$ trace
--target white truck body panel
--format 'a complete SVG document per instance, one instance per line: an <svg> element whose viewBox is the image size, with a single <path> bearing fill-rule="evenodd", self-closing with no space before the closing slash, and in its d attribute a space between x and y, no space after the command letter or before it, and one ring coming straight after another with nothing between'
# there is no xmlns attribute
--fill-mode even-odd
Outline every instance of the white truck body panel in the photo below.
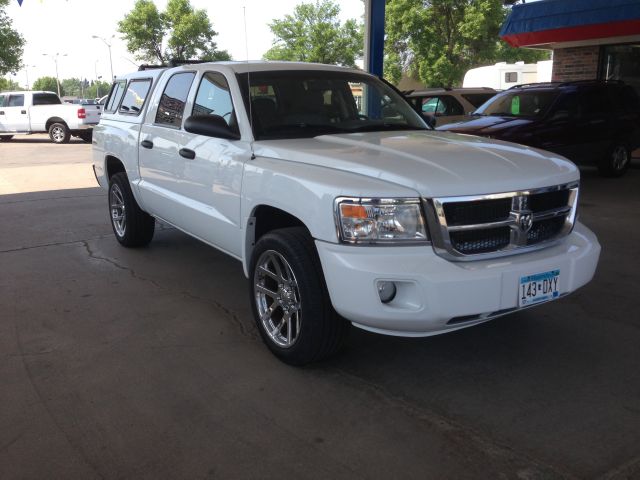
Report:
<svg viewBox="0 0 640 480"><path fill-rule="evenodd" d="M132 74L127 79L152 78L153 85L144 108L139 116L126 116L107 111L94 132L94 170L99 184L108 189L109 182L108 162L122 163L140 208L242 261L246 275L254 242L252 224L255 208L266 206L278 209L302 221L315 241L333 306L340 314L360 327L383 333L412 336L429 335L467 326L490 319L492 313L512 311L518 307L517 284L518 277L560 268L562 295L568 294L588 282L594 274L601 248L593 234L580 223L564 240L540 250L489 260L454 262L437 255L431 245L364 246L341 243L336 227L335 204L337 197L388 198L432 198L523 191L579 181L579 171L571 162L554 154L501 141L430 131L401 131L322 135L310 139L255 140L236 75L248 71L283 70L345 70L337 67L279 63L224 63L187 66ZM153 124L164 87L172 74L186 71L197 72L184 111L191 112L197 86L204 72L220 72L228 80L241 136L238 140L207 137ZM376 286L380 280L394 280L400 287L398 299L387 305L380 303ZM187 161L176 153L184 147L196 151L196 158ZM453 317L477 315L475 319L452 326L446 323ZM142 141L152 142L153 149L139 148Z"/></svg>

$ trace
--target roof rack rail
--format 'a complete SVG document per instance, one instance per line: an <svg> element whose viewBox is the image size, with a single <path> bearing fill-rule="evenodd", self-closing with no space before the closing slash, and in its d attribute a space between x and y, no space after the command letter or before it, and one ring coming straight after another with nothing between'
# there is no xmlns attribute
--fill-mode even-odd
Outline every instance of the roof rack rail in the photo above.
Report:
<svg viewBox="0 0 640 480"><path fill-rule="evenodd" d="M190 64L199 64L212 62L212 60L198 60L194 59L186 60L182 60L172 59L174 60L170 60L168 65L169 67L173 67Z"/></svg>
<svg viewBox="0 0 640 480"><path fill-rule="evenodd" d="M146 70L155 69L166 68L166 65L156 65L146 64L142 64L138 67L138 71L142 71Z"/></svg>
<svg viewBox="0 0 640 480"><path fill-rule="evenodd" d="M558 86L562 85L562 82L537 82L533 83L520 84L510 87L508 90L523 88L527 87L548 86Z"/></svg>

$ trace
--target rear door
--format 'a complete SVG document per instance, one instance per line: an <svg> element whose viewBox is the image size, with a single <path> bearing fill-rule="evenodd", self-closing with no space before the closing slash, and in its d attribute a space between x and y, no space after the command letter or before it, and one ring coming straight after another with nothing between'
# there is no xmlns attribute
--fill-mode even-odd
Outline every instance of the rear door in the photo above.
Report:
<svg viewBox="0 0 640 480"><path fill-rule="evenodd" d="M29 118L28 109L25 105L25 94L10 94L5 100L5 105L1 110L5 115L1 115L5 124L4 127L6 131L15 132L25 132L29 131Z"/></svg>

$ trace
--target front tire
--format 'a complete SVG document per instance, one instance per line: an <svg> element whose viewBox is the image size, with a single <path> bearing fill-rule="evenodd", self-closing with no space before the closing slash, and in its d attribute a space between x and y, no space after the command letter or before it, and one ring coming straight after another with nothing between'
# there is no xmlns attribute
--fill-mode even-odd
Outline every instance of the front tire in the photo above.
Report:
<svg viewBox="0 0 640 480"><path fill-rule="evenodd" d="M134 197L129 184L128 178L125 173L121 172L115 174L110 178L108 198L111 224L116 238L121 245L128 247L139 247L147 245L153 238L155 227L155 219L145 212L141 210Z"/></svg>
<svg viewBox="0 0 640 480"><path fill-rule="evenodd" d="M54 123L49 126L48 133L52 142L58 144L64 144L69 142L71 134L68 128L65 124L61 123Z"/></svg>
<svg viewBox="0 0 640 480"><path fill-rule="evenodd" d="M279 359L291 365L302 365L321 360L335 354L344 341L349 325L345 320L339 317L332 307L313 240L305 228L297 227L275 230L260 238L254 249L250 266L250 289L251 303L256 323L264 342Z"/></svg>
<svg viewBox="0 0 640 480"><path fill-rule="evenodd" d="M624 174L629 166L631 159L631 153L629 147L623 143L615 143L610 149L605 157L600 160L597 165L599 173L603 176L610 177L618 177Z"/></svg>

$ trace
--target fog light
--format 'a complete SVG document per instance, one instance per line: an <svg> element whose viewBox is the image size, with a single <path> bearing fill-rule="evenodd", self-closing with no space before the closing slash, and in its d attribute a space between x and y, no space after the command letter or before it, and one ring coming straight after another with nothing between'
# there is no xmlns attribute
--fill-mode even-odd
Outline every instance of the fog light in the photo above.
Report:
<svg viewBox="0 0 640 480"><path fill-rule="evenodd" d="M396 294L396 287L394 283L386 281L378 282L377 289L378 287L378 292L381 302L385 304L391 302L395 298Z"/></svg>

